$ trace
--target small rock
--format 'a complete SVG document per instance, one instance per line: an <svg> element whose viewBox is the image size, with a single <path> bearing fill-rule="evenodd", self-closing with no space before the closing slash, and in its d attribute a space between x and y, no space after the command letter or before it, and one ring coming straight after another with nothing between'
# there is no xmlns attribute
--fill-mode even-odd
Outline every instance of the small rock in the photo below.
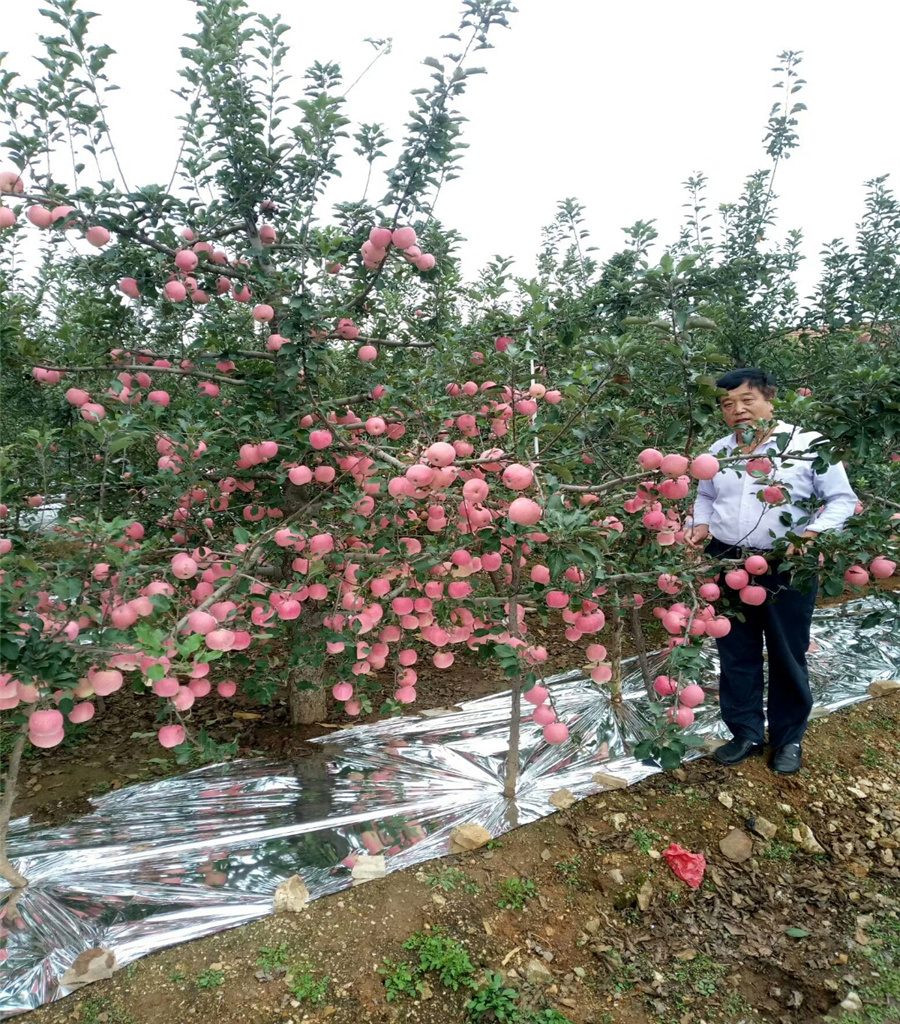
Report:
<svg viewBox="0 0 900 1024"><path fill-rule="evenodd" d="M653 894L653 888L651 883L648 879L642 885L637 894L637 903L639 908L642 912L646 912L650 905Z"/></svg>
<svg viewBox="0 0 900 1024"><path fill-rule="evenodd" d="M431 898L432 902L439 906L444 906L447 902L446 898L438 894L434 894Z"/></svg>
<svg viewBox="0 0 900 1024"><path fill-rule="evenodd" d="M823 986L827 991L832 992L837 992L839 988L838 983L832 979L825 979L823 982Z"/></svg>
<svg viewBox="0 0 900 1024"><path fill-rule="evenodd" d="M76 990L94 982L110 978L118 968L115 953L111 950L101 947L96 947L81 953L59 980L61 985L70 989Z"/></svg>
<svg viewBox="0 0 900 1024"><path fill-rule="evenodd" d="M779 803L776 806L782 813L787 814L791 814L793 810L791 805L786 803Z"/></svg>
<svg viewBox="0 0 900 1024"><path fill-rule="evenodd" d="M768 841L771 841L777 833L777 826L773 823L762 817L757 816L753 821L752 831Z"/></svg>
<svg viewBox="0 0 900 1024"><path fill-rule="evenodd" d="M851 990L840 1004L841 1008L850 1013L859 1013L862 1009L863 1004L857 992Z"/></svg>
<svg viewBox="0 0 900 1024"><path fill-rule="evenodd" d="M421 1000L426 1001L432 999L434 995L434 992L430 985L426 981L421 983L420 996Z"/></svg>
<svg viewBox="0 0 900 1024"><path fill-rule="evenodd" d="M475 850L483 846L493 838L490 832L481 825L473 824L464 824L453 829L450 836L449 851L453 854Z"/></svg>
<svg viewBox="0 0 900 1024"><path fill-rule="evenodd" d="M741 829L733 829L719 843L720 850L727 859L735 863L742 863L751 857L753 844L751 837Z"/></svg>
<svg viewBox="0 0 900 1024"><path fill-rule="evenodd" d="M878 680L872 682L868 688L868 693L874 697L880 697L888 695L897 691L900 687L900 681L896 680Z"/></svg>
<svg viewBox="0 0 900 1024"><path fill-rule="evenodd" d="M277 886L274 897L274 907L275 913L290 912L297 913L305 910L310 898L310 893L301 875L294 875Z"/></svg>
<svg viewBox="0 0 900 1024"><path fill-rule="evenodd" d="M595 917L587 921L584 926L584 930L591 935L595 935L599 932L601 925L600 919Z"/></svg>
<svg viewBox="0 0 900 1024"><path fill-rule="evenodd" d="M799 843L801 848L804 852L813 855L826 853L824 848L818 841L809 826L802 823L792 830L792 837L795 842Z"/></svg>
<svg viewBox="0 0 900 1024"><path fill-rule="evenodd" d="M550 795L548 803L560 810L566 810L573 806L578 801L575 796L569 789L561 789Z"/></svg>
<svg viewBox="0 0 900 1024"><path fill-rule="evenodd" d="M542 986L552 984L553 980L553 975L549 968L542 962L536 959L532 959L525 965L524 974L526 981L530 984Z"/></svg>
<svg viewBox="0 0 900 1024"><path fill-rule="evenodd" d="M226 966L223 962L216 962L211 964L209 968L211 971L215 971L219 972L224 970Z"/></svg>
<svg viewBox="0 0 900 1024"><path fill-rule="evenodd" d="M386 873L385 856L380 854L378 855L359 855L352 869L351 874L354 886L372 880L385 877Z"/></svg>
<svg viewBox="0 0 900 1024"><path fill-rule="evenodd" d="M721 792L717 795L718 802L728 809L732 808L734 803L733 798L731 795L725 792Z"/></svg>
<svg viewBox="0 0 900 1024"><path fill-rule="evenodd" d="M610 820L617 832L621 832L624 828L627 822L627 815L623 813L616 813L610 816Z"/></svg>
<svg viewBox="0 0 900 1024"><path fill-rule="evenodd" d="M596 784L601 786L606 790L622 789L627 788L628 784L627 780L618 776L600 772L592 775L592 781Z"/></svg>
<svg viewBox="0 0 900 1024"><path fill-rule="evenodd" d="M541 857L542 861L548 861L552 858L553 854L549 848L544 848L541 852Z"/></svg>
<svg viewBox="0 0 900 1024"><path fill-rule="evenodd" d="M619 885L624 885L625 883L624 875L620 869L611 869L608 873L613 882Z"/></svg>

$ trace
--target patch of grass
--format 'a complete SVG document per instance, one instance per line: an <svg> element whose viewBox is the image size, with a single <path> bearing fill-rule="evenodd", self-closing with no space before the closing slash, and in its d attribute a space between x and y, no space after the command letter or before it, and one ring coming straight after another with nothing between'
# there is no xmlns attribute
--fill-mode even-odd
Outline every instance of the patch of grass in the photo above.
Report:
<svg viewBox="0 0 900 1024"><path fill-rule="evenodd" d="M286 967L289 961L289 957L287 944L283 942L273 947L261 947L259 950L259 956L257 960L257 965L263 969L268 975L282 967Z"/></svg>
<svg viewBox="0 0 900 1024"><path fill-rule="evenodd" d="M111 1000L106 997L93 996L86 999L81 1003L81 1012L78 1018L79 1024L101 1024L101 1016L105 1024L134 1024L134 1018Z"/></svg>
<svg viewBox="0 0 900 1024"><path fill-rule="evenodd" d="M583 856L578 853L554 864L554 868L560 876L566 887L566 904L571 907L574 903L576 891L587 888L579 874L583 861Z"/></svg>
<svg viewBox="0 0 900 1024"><path fill-rule="evenodd" d="M182 971L174 970L169 973L169 981L175 984L181 984L185 982L187 978L187 974Z"/></svg>
<svg viewBox="0 0 900 1024"><path fill-rule="evenodd" d="M796 844L792 843L770 842L762 851L761 855L764 859L773 860L790 860L797 849Z"/></svg>
<svg viewBox="0 0 900 1024"><path fill-rule="evenodd" d="M197 987L203 989L208 989L220 987L224 984L225 976L225 972L221 970L206 969L197 976Z"/></svg>
<svg viewBox="0 0 900 1024"><path fill-rule="evenodd" d="M490 839L485 845L485 850L490 850L501 849L504 845L502 840L498 839Z"/></svg>
<svg viewBox="0 0 900 1024"><path fill-rule="evenodd" d="M718 983L727 972L727 967L714 961L706 955L699 955L693 960L680 963L672 970L670 977L677 983L690 985L698 994L708 997L715 993Z"/></svg>
<svg viewBox="0 0 900 1024"><path fill-rule="evenodd" d="M538 890L533 881L527 879L509 878L498 884L498 888L500 892L500 898L497 902L497 906L502 909L522 910L528 901L538 896Z"/></svg>
<svg viewBox="0 0 900 1024"><path fill-rule="evenodd" d="M324 1001L331 978L327 976L316 978L314 966L305 962L292 966L285 976L285 981L293 997L300 1002L319 1003Z"/></svg>
<svg viewBox="0 0 900 1024"><path fill-rule="evenodd" d="M481 893L481 888L464 870L453 867L444 867L426 876L426 884L432 887L440 888L445 891L453 891L458 888L473 896Z"/></svg>
<svg viewBox="0 0 900 1024"><path fill-rule="evenodd" d="M860 758L860 762L867 767L878 768L887 765L887 759L883 751L867 747Z"/></svg>
<svg viewBox="0 0 900 1024"><path fill-rule="evenodd" d="M564 883L568 886L577 886L579 883L579 873L584 857L580 854L575 854L554 864L554 867L561 877Z"/></svg>
<svg viewBox="0 0 900 1024"><path fill-rule="evenodd" d="M515 989L505 986L501 974L487 971L485 975L486 984L479 988L466 1005L470 1021L476 1024L483 1021L516 1022L521 1020L516 1003L519 998L519 992Z"/></svg>
<svg viewBox="0 0 900 1024"><path fill-rule="evenodd" d="M674 904L678 904L681 899L681 892L676 890L668 891L667 897L670 902Z"/></svg>
<svg viewBox="0 0 900 1024"><path fill-rule="evenodd" d="M642 828L636 828L631 833L631 837L643 854L647 854L653 846L655 842L661 840L662 836L655 831Z"/></svg>

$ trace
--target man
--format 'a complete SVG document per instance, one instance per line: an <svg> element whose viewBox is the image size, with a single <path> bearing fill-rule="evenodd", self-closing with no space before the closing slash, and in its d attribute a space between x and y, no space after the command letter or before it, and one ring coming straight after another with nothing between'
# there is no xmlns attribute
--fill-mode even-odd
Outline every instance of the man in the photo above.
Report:
<svg viewBox="0 0 900 1024"><path fill-rule="evenodd" d="M789 532L810 539L827 530L840 530L858 503L840 462L818 475L812 467L814 444L822 436L773 419L773 401L777 390L772 375L758 369L741 369L728 372L715 383L728 393L719 400L722 417L732 432L715 443L710 451L717 456L746 456L728 464L711 480L700 482L686 541L695 548L705 544L707 553L715 558L745 558L752 554L772 555L772 547ZM818 584L802 591L792 586L791 572L777 573L771 568L753 581L767 589L767 598L761 606L739 605L745 621L730 616L731 632L717 641L720 664L720 704L722 717L734 737L713 755L721 764L737 765L749 756L762 754L765 741L763 639L768 653L768 720L772 770L781 774L795 773L802 765L802 742L812 704L806 659ZM772 505L758 496L766 484L783 487L784 500ZM754 468L767 468L768 478L764 483L747 472L747 458L764 460ZM820 511L810 513L797 503L809 504L810 498ZM789 433L790 442L781 449L778 437ZM797 553L793 543L787 547L787 558ZM787 454L802 457L791 461Z"/></svg>

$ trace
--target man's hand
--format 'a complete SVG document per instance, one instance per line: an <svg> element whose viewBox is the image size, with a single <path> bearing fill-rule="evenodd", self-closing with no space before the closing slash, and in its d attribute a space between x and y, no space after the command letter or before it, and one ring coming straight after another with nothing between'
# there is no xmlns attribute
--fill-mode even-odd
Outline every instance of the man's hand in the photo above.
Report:
<svg viewBox="0 0 900 1024"><path fill-rule="evenodd" d="M706 524L698 524L685 531L685 542L692 548L700 548L709 536L709 526Z"/></svg>
<svg viewBox="0 0 900 1024"><path fill-rule="evenodd" d="M805 545L797 545L790 543L787 548L786 553L786 557L790 558L797 554L802 554L805 550ZM820 535L814 531L805 531L801 536L801 538L808 539L814 539Z"/></svg>

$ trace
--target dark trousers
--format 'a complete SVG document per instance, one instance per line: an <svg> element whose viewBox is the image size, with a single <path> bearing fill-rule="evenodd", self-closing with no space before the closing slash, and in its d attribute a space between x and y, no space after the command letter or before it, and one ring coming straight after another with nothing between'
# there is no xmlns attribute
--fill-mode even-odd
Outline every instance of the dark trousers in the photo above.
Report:
<svg viewBox="0 0 900 1024"><path fill-rule="evenodd" d="M734 737L760 743L765 741L763 642L768 655L768 720L770 745L776 749L788 744L801 742L812 706L806 657L809 645L811 621L816 601L817 581L805 592L791 586L791 573L768 573L754 580L766 589L769 595L764 605L752 606L740 603L734 591L730 609L726 610L732 625L729 635L716 640L720 662L720 706L723 719ZM738 557L744 553L713 539L705 550L714 557ZM740 622L731 612L740 610L745 620Z"/></svg>

